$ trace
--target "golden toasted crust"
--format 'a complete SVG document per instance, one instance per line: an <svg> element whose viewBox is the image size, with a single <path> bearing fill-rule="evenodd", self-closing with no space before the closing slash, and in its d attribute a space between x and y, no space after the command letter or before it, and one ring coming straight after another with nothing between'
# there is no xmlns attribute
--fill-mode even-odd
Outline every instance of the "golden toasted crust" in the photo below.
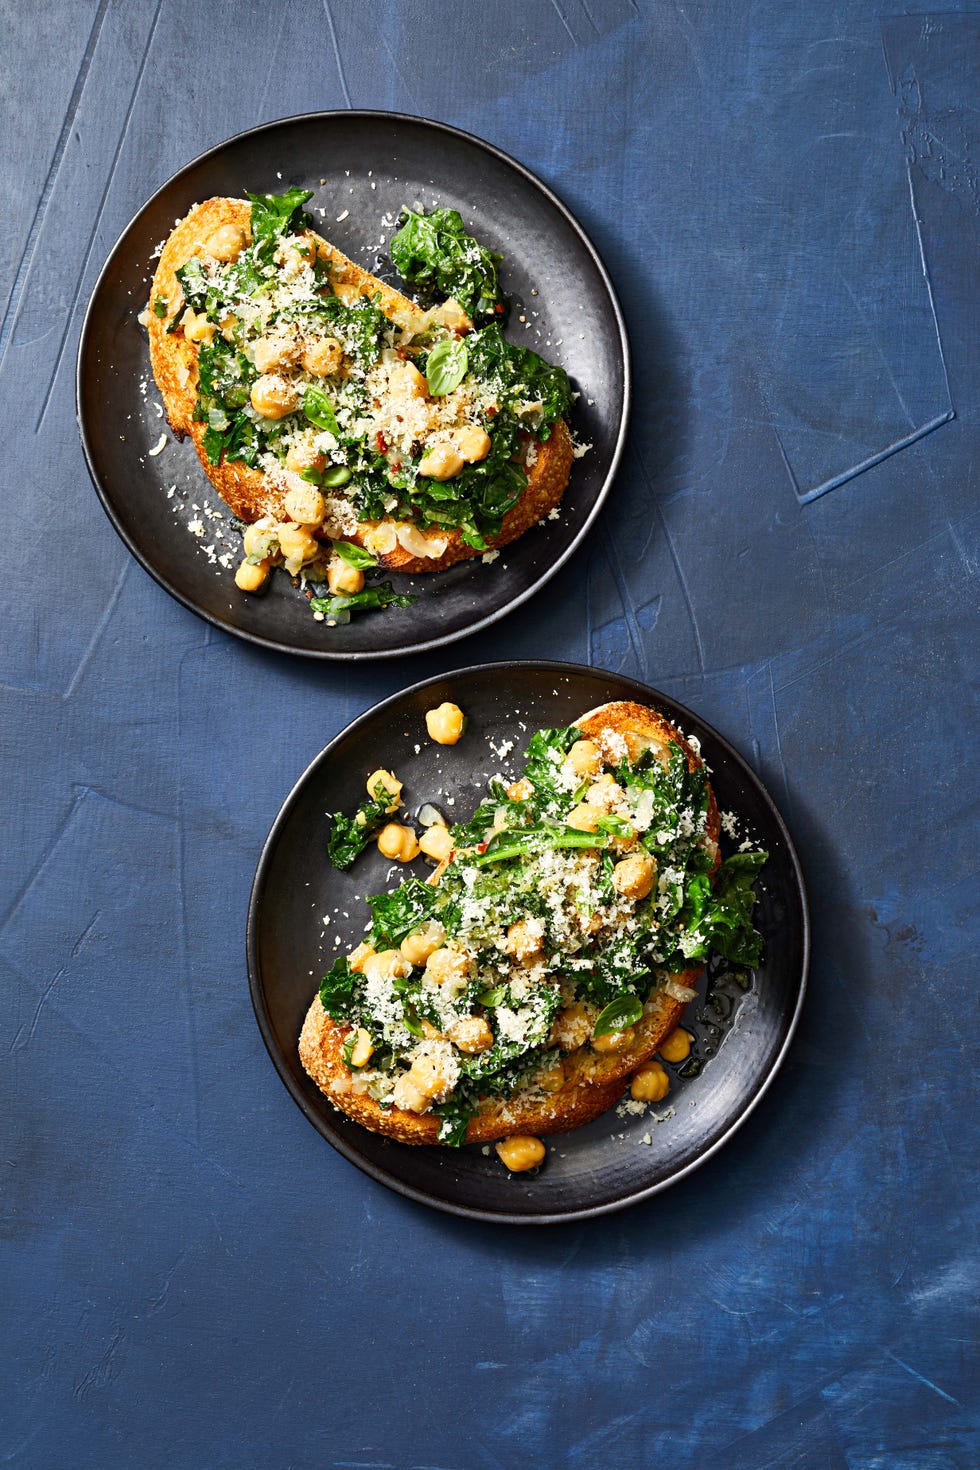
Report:
<svg viewBox="0 0 980 1470"><path fill-rule="evenodd" d="M299 1042L299 1055L305 1069L332 1105L369 1129L409 1144L437 1144L440 1119L434 1113L418 1114L393 1107L385 1111L368 1094L356 1091L354 1079L342 1058L342 1047L351 1028L333 1022L326 1014L317 995L307 1014ZM584 1077L574 1077L553 1093L526 1091L503 1103L488 1098L467 1125L466 1143L482 1143L520 1133L548 1134L580 1127L598 1117L616 1102L623 1090L621 1081L594 1082Z"/></svg>
<svg viewBox="0 0 980 1470"><path fill-rule="evenodd" d="M250 206L243 200L214 197L193 207L165 241L151 287L151 302L163 297L168 306L165 317L148 314L151 365L171 428L180 439L190 434L203 468L218 493L240 519L250 523L264 516L283 519L285 490L273 484L262 471L233 460L212 465L203 449L205 426L192 418L197 396L197 347L179 332L167 333L167 327L182 303L182 291L174 273L193 256L202 254L205 240L222 225L249 226ZM504 518L500 532L486 543L492 550L511 543L558 505L567 485L573 458L571 437L564 421L557 421L548 440L539 445L530 435L521 437L528 484L519 501ZM347 304L361 296L377 296L385 314L402 322L422 321L425 313L408 298L362 269L321 237L312 233L319 257L330 262L333 291ZM438 571L483 553L465 544L458 530L447 530L448 545L440 558L418 558L400 546L378 558L382 569L409 573ZM345 538L359 544L378 522L363 522Z"/></svg>
<svg viewBox="0 0 980 1470"><path fill-rule="evenodd" d="M681 1020L686 1004L657 987L647 999L642 1019L632 1028L634 1040L623 1050L598 1054L588 1044L563 1057L564 1084L553 1093L527 1088L505 1102L487 1099L467 1126L466 1143L487 1142L523 1132L537 1135L567 1131L584 1125L612 1107L622 1094L632 1072L652 1057ZM307 1014L298 1046L303 1067L334 1106L369 1129L409 1144L437 1144L439 1119L431 1113L421 1115L392 1107L386 1111L366 1093L357 1091L353 1075L342 1059L342 1049L351 1027L330 1020L316 996ZM692 771L703 764L687 740L658 712L630 701L616 701L589 712L576 722L584 736L598 744L608 762L619 762L625 742L631 761L650 745L665 751L672 740L683 748ZM710 787L706 834L715 849L714 873L719 863L720 821L716 801ZM670 976L676 984L694 989L703 965Z"/></svg>

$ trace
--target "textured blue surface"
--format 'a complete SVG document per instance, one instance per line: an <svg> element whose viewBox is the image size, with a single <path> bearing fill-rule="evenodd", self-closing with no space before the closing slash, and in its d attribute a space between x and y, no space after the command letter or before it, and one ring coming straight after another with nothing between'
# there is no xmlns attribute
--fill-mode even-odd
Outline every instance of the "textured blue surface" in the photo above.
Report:
<svg viewBox="0 0 980 1470"><path fill-rule="evenodd" d="M669 1466L714 1470L964 1470L980 1461L969 1356L977 1291L971 1054L976 1018L970 695L976 648L978 387L976 85L980 11L947 3L906 16L897 5L551 0L483 7L303 0L287 5L105 0L30 7L3 0L7 225L0 243L4 478L2 706L4 839L1 847L3 1372L0 1461L15 1467L352 1467ZM430 672L507 655L590 661L644 678L693 706L739 745L770 785L799 844L810 884L816 949L809 1000L793 1053L762 1107L720 1157L676 1189L624 1215L538 1234L461 1223L390 1196L331 1152L290 1103L264 1053L248 1002L242 949L246 895L259 845L289 785L329 736L371 702ZM180 163L240 128L294 112L344 106L393 108L451 121L514 153L576 210L612 270L632 332L638 388L628 457L595 535L541 596L496 629L437 656L355 670L288 663L222 637L176 605L127 557L88 486L73 419L72 368L81 314L102 259L133 211Z"/></svg>

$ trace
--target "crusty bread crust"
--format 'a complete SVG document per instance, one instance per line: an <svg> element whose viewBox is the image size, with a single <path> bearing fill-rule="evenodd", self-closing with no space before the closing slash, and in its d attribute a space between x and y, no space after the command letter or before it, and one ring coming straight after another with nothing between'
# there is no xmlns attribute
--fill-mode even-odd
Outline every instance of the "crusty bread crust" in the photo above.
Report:
<svg viewBox="0 0 980 1470"><path fill-rule="evenodd" d="M615 1105L632 1073L652 1056L680 1022L686 1003L655 987L647 998L642 1019L633 1027L634 1038L628 1049L599 1054L587 1044L563 1058L565 1081L554 1093L527 1088L505 1101L486 1099L468 1125L466 1143L482 1143L521 1133L537 1135L568 1131L588 1123ZM409 1144L437 1144L440 1118L431 1113L421 1115L393 1107L385 1110L365 1092L357 1090L357 1081L343 1060L342 1049L351 1028L328 1018L317 994L309 1009L300 1035L299 1054L304 1068L331 1103L366 1128ZM624 739L631 761L650 745L665 751L672 740L685 751L691 771L704 764L689 743L659 712L630 701L615 701L592 710L575 722L586 737L596 742L607 761L618 761ZM716 851L712 876L719 864L720 817L710 786L705 836ZM670 976L676 984L693 989L704 967L700 965Z"/></svg>
<svg viewBox="0 0 980 1470"><path fill-rule="evenodd" d="M147 324L152 368L171 428L180 439L190 435L206 475L236 516L248 524L266 515L283 520L285 491L273 484L263 472L236 460L212 464L203 449L204 425L193 420L198 385L197 346L185 340L183 333L166 330L183 298L175 272L193 256L202 254L205 240L222 225L249 226L250 207L246 201L215 197L194 206L165 241L151 287L151 302L163 297L168 307L163 319L150 311ZM573 445L567 425L562 419L554 424L549 438L540 444L529 434L522 439L528 484L518 503L508 512L496 537L487 538L488 549L501 548L516 539L558 505L567 485L573 459ZM323 238L313 233L319 257L330 262L332 289L347 305L361 296L376 296L386 316L422 323L424 314L414 302L359 267ZM448 544L440 558L418 558L399 545L378 557L379 566L391 572L435 572L483 553L465 544L458 530L446 529ZM345 538L359 544L378 522L362 522Z"/></svg>

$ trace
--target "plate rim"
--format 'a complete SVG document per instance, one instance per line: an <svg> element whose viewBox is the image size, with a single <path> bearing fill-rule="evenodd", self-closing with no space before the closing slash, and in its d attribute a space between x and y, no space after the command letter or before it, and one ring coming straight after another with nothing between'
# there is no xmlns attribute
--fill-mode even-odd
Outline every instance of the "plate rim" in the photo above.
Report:
<svg viewBox="0 0 980 1470"><path fill-rule="evenodd" d="M528 167L502 149L475 134L436 119L383 109L331 109L289 115L239 131L200 153L169 176L137 210L119 234L94 282L80 329L75 366L75 417L87 470L104 513L130 554L161 588L185 608L224 633L270 651L319 661L338 662L390 659L428 652L481 632L514 611L545 587L583 543L608 497L622 462L632 411L633 377L629 336L622 307L608 271L596 247L576 216L554 191ZM622 406L609 468L581 526L561 553L546 563L538 579L506 603L454 632L391 648L364 650L300 648L257 632L241 629L214 613L204 610L180 591L144 555L122 524L96 470L94 453L82 411L83 362L86 357L97 302L130 233L157 201L187 174L235 143L299 123L318 123L340 118L420 125L451 136L488 153L518 173L526 184L546 198L581 242L601 280L615 322L623 366Z"/></svg>
<svg viewBox="0 0 980 1470"><path fill-rule="evenodd" d="M811 950L811 928L807 890L797 850L783 817L763 782L736 748L709 722L662 691L629 676L588 665L554 660L520 660L480 663L426 677L378 701L348 722L311 760L287 793L262 845L250 891L246 923L246 959L250 997L260 1033L275 1070L295 1103L320 1136L347 1160L378 1183L415 1202L463 1218L502 1224L545 1226L579 1221L617 1212L651 1198L697 1170L729 1142L755 1110L781 1068L797 1030L808 985ZM478 673L509 672L515 669L547 671L558 675L606 675L632 687L637 692L692 716L758 790L771 813L788 855L801 916L801 957L799 986L786 1030L777 1053L751 1100L707 1148L682 1168L651 1185L614 1200L566 1211L519 1214L459 1204L415 1187L360 1154L342 1135L328 1131L328 1124L285 1067L274 1039L259 980L257 932L261 894L280 834L309 778L327 761L336 746L381 711L424 690L428 686Z"/></svg>

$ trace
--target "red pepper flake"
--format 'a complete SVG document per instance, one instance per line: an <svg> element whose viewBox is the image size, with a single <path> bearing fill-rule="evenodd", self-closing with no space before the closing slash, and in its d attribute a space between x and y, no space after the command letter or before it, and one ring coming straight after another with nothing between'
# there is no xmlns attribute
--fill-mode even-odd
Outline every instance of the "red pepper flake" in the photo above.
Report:
<svg viewBox="0 0 980 1470"><path fill-rule="evenodd" d="M478 844L478 852L482 854L486 852L488 845L489 845L487 841L484 841Z"/></svg>
<svg viewBox="0 0 980 1470"><path fill-rule="evenodd" d="M505 308L500 304L495 305L495 311L499 314L503 314Z"/></svg>
<svg viewBox="0 0 980 1470"><path fill-rule="evenodd" d="M402 468L402 459L396 459L392 464L392 471L399 472Z"/></svg>
<svg viewBox="0 0 980 1470"><path fill-rule="evenodd" d="M499 408L495 406L490 406L487 410L488 417L493 417L497 415L499 411Z"/></svg>
<svg viewBox="0 0 980 1470"><path fill-rule="evenodd" d="M386 453L390 445L388 440L384 432L379 430L376 434L376 444L379 452Z"/></svg>

